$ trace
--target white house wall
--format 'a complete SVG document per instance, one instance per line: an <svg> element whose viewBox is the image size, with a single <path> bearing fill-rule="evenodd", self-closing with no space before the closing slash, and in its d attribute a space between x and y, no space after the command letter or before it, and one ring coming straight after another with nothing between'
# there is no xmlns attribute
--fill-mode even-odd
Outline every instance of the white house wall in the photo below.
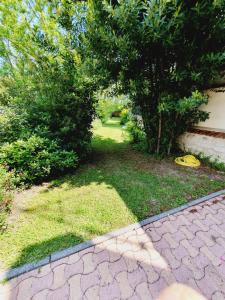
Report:
<svg viewBox="0 0 225 300"><path fill-rule="evenodd" d="M188 132L182 135L179 139L179 143L182 150L195 154L203 153L205 156L209 157L213 160L217 160L221 162L225 163L225 138L218 137L218 133L225 136L225 93L223 89L212 90L206 91L209 96L209 103L201 108L209 112L210 112L210 118L204 122L200 122L196 127L200 133L193 132ZM211 133L213 132L217 133L217 137L213 136L207 135L207 131ZM201 133L202 129L202 135Z"/></svg>
<svg viewBox="0 0 225 300"><path fill-rule="evenodd" d="M202 110L204 110L210 113L210 118L204 122L200 122L197 126L200 127L213 130L222 132L221 131L225 132L225 88L219 88L221 89L209 90L205 92L209 95L209 101L207 105L202 106Z"/></svg>
<svg viewBox="0 0 225 300"><path fill-rule="evenodd" d="M225 139L208 136L194 133L190 133L188 132L186 133L180 137L179 142L181 149L185 151L190 153L197 154L203 153L205 157L206 156L209 157L213 160L217 160L221 162L225 163Z"/></svg>

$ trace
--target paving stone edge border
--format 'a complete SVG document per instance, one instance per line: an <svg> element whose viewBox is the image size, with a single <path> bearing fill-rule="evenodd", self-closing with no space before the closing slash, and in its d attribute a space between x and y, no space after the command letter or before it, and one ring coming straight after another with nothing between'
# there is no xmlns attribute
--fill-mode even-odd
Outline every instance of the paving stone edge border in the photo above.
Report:
<svg viewBox="0 0 225 300"><path fill-rule="evenodd" d="M63 250L55 252L49 255L45 258L31 263L25 264L19 267L7 270L1 273L0 274L0 282L6 281L25 273L41 267L50 263L66 257L72 254L74 254L80 251L96 245L125 233L131 230L137 229L144 226L168 216L172 215L192 206L197 205L220 195L225 194L225 189L210 194L208 195L189 202L188 203L178 207L148 218L141 221L111 232L107 233L106 234L85 242L83 242L75 246L67 248Z"/></svg>

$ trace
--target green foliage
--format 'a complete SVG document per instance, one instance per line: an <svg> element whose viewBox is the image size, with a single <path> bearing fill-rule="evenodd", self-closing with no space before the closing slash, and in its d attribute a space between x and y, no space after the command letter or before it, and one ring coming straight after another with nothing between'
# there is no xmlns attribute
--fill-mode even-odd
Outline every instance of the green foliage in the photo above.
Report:
<svg viewBox="0 0 225 300"><path fill-rule="evenodd" d="M120 115L121 119L120 124L123 125L124 125L129 122L130 118L130 114L129 109L125 107L126 108L123 108Z"/></svg>
<svg viewBox="0 0 225 300"><path fill-rule="evenodd" d="M6 168L1 165L0 166L0 232L4 229L7 212L9 211L11 202L12 200L12 191L14 188L14 182L15 180L13 172L9 172Z"/></svg>
<svg viewBox="0 0 225 300"><path fill-rule="evenodd" d="M177 147L176 142L178 136L187 131L195 124L200 121L205 121L208 117L208 113L199 109L200 106L208 103L208 97L202 93L195 91L188 97L185 97L180 99L174 100L173 96L167 95L161 98L158 107L159 120L155 119L155 120L159 125L157 138L157 142L159 142L159 134L160 136L160 141L159 148L161 148L163 153L170 154L171 150L176 149ZM150 141L154 144L154 139Z"/></svg>
<svg viewBox="0 0 225 300"><path fill-rule="evenodd" d="M122 107L122 105L115 100L111 98L100 98L97 103L96 106L96 111L97 115L103 124L107 122L107 120L111 117L114 112L119 112L120 114Z"/></svg>
<svg viewBox="0 0 225 300"><path fill-rule="evenodd" d="M33 135L26 140L18 140L14 142L10 143L5 143L0 149L0 164L5 165L11 170L14 170L17 178L17 183L25 183L29 184L35 182L40 182L41 180L59 172L63 172L66 170L74 168L77 166L78 160L77 155L73 151L69 151L63 150L59 147L55 141L50 140Z"/></svg>
<svg viewBox="0 0 225 300"><path fill-rule="evenodd" d="M89 151L91 138L91 125L94 113L92 93L95 88L95 78L86 76L86 66L83 61L80 40L80 36L83 31L84 23L85 4L79 1L75 4L71 1L59 1L61 2L43 0L26 1L13 0L5 1L1 2L0 29L0 51L1 61L4 66L4 71L0 79L0 104L3 108L3 115L0 120L0 129L2 129L0 136L0 143L16 141L18 139L26 139L33 134L57 142L62 150L75 151L82 160Z"/></svg>
<svg viewBox="0 0 225 300"><path fill-rule="evenodd" d="M112 116L116 117L120 117L123 109L126 108L129 102L129 99L127 95L120 94L120 95L117 94L115 86L111 86L103 91L99 91L95 96L96 100L95 108L97 116L102 122L103 124L107 122ZM125 113L123 117L125 118Z"/></svg>
<svg viewBox="0 0 225 300"><path fill-rule="evenodd" d="M2 113L0 113L0 144L7 142L11 142L16 140L19 136L22 137L22 136L27 134L27 126L25 126L26 121L27 120L23 118L22 114L17 113L16 110L5 106L4 107L0 107L0 111L2 108Z"/></svg>
<svg viewBox="0 0 225 300"><path fill-rule="evenodd" d="M213 169L221 172L225 172L225 164L217 159L213 159L212 157L204 155L204 153L199 153L197 156L201 162L205 164L207 166Z"/></svg>
<svg viewBox="0 0 225 300"><path fill-rule="evenodd" d="M134 148L138 150L143 152L147 151L147 148L146 135L144 131L143 124L141 121L142 120L135 119L133 118L132 120L128 122L126 127L129 134L131 144L132 144Z"/></svg>
<svg viewBox="0 0 225 300"><path fill-rule="evenodd" d="M36 80L36 76L23 79L28 81L25 85L19 81L13 82L13 90L10 92L15 95L11 103L11 112L22 124L15 129L16 122L10 122L11 118L8 118L8 137L12 140L17 130L21 129L16 138L23 138L26 130L26 134L34 133L52 140L56 140L63 149L77 152L81 158L85 157L89 148L91 136L91 124L94 111L93 102L90 96L91 92L90 84L83 79L82 84L79 82L81 79L77 71L72 69L71 71L63 70L58 71L57 66L51 66L51 69L46 69L41 79L37 84L33 84ZM10 138L10 125L12 128L12 135Z"/></svg>
<svg viewBox="0 0 225 300"><path fill-rule="evenodd" d="M207 102L207 98L201 93L205 88L209 87L212 82L220 77L225 65L224 43L225 39L225 1L200 0L194 1L160 1L156 0L148 1L141 0L113 1L97 1L91 0L89 5L86 38L88 52L94 63L94 72L104 75L103 82L107 79L110 83L119 82L118 86L123 93L128 93L134 107L139 109L143 122L148 145L148 151L152 153L168 154L176 148L176 141L178 136L199 121L203 121L209 116L202 112L200 107Z"/></svg>

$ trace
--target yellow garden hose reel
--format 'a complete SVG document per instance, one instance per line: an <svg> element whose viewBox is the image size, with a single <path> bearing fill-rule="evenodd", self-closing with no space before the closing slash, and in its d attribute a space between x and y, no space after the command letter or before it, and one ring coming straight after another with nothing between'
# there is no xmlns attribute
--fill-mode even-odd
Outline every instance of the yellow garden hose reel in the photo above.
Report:
<svg viewBox="0 0 225 300"><path fill-rule="evenodd" d="M198 167L202 164L200 162L195 156L191 155L184 155L186 156L178 157L175 159L176 164L184 166L193 167Z"/></svg>

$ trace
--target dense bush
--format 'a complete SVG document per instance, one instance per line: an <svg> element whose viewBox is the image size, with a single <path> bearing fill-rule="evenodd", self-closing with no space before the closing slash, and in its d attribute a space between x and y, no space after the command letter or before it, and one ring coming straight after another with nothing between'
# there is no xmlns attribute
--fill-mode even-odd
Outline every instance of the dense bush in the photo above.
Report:
<svg viewBox="0 0 225 300"><path fill-rule="evenodd" d="M23 135L27 135L27 130L25 124L26 120L23 117L23 113L19 114L14 108L3 106L1 107L0 108L1 111L0 116L0 144L7 142L11 142L16 140L18 137L22 137Z"/></svg>
<svg viewBox="0 0 225 300"><path fill-rule="evenodd" d="M6 220L7 213L10 209L10 205L12 200L12 190L14 189L14 185L15 179L13 172L9 172L6 168L1 165L0 166L0 233L3 228L5 223L5 218Z"/></svg>
<svg viewBox="0 0 225 300"><path fill-rule="evenodd" d="M83 31L85 6L80 1L74 5L71 1L61 2L58 8L58 3L49 1L34 1L34 7L32 11L27 2L16 2L12 0L5 2L0 22L2 27L8 29L0 32L1 40L5 41L4 46L0 41L0 51L2 70L0 74L0 144L22 140L27 141L32 135L36 135L54 144L57 140L58 152L69 151L76 152L80 160L84 158L90 150L91 132L91 125L94 113L93 100L92 94L95 89L95 78L86 76L86 67L82 54L82 46L80 42L80 36ZM34 18L36 22L28 22L25 20ZM17 152L21 151L18 147Z"/></svg>
<svg viewBox="0 0 225 300"><path fill-rule="evenodd" d="M0 164L7 166L9 170L13 170L17 179L17 183L24 183L29 184L35 182L39 182L43 179L49 176L54 174L58 174L58 172L63 172L66 170L71 169L76 167L78 162L78 157L73 151L69 151L63 150L59 147L55 141L49 140L45 138L42 138L36 135L33 135L26 140L18 140L11 143L5 143L0 149Z"/></svg>
<svg viewBox="0 0 225 300"><path fill-rule="evenodd" d="M91 127L94 111L92 94L93 86L93 81L85 77L82 68L82 64L75 62L73 56L59 61L41 61L37 66L33 66L26 74L20 70L16 72L13 77L9 77L8 80L0 80L0 138L0 143L14 141L18 139L25 138L34 133L38 135L52 140L56 140L63 149L75 151L82 158L88 153L91 137ZM43 42L44 38L38 37L38 42ZM67 62L71 59L71 64ZM4 92L1 93L2 88Z"/></svg>

